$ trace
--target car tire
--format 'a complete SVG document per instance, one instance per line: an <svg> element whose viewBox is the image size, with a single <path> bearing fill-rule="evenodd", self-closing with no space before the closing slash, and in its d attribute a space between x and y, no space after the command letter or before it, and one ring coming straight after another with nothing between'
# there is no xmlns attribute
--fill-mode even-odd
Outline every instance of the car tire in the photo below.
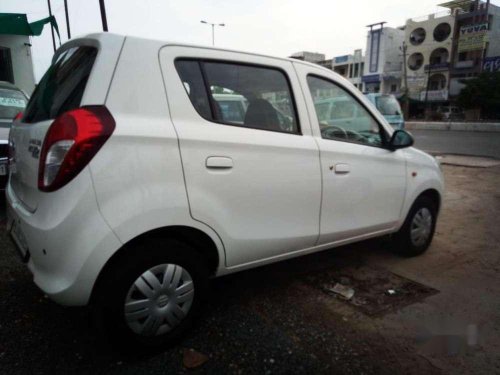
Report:
<svg viewBox="0 0 500 375"><path fill-rule="evenodd" d="M98 327L107 334L108 341L126 351L140 352L141 350L168 346L175 343L190 328L206 297L208 288L208 268L203 256L185 243L169 239L147 239L135 245L107 269L99 282L92 305Z"/></svg>
<svg viewBox="0 0 500 375"><path fill-rule="evenodd" d="M393 235L391 243L393 252L405 257L413 257L424 253L429 247L432 241L434 235L437 216L437 207L434 201L426 195L417 198L410 210L403 225L397 233Z"/></svg>

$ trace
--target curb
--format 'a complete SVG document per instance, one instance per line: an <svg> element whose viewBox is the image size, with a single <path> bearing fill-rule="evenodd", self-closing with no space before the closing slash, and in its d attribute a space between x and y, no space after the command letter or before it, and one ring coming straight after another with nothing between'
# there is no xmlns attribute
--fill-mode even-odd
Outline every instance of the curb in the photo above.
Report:
<svg viewBox="0 0 500 375"><path fill-rule="evenodd" d="M406 122L405 129L410 130L426 130L449 131L457 131L480 132L500 132L500 123L477 123L455 122Z"/></svg>

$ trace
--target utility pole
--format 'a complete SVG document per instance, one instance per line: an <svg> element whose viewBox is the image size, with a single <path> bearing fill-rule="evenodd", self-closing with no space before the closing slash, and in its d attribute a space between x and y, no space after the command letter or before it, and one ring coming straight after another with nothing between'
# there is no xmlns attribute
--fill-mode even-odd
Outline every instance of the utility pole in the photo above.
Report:
<svg viewBox="0 0 500 375"><path fill-rule="evenodd" d="M226 25L223 23L217 24L205 21L206 20L201 20L200 22L204 24L210 25L212 29L212 44L214 47L215 43L215 26L225 27L224 26Z"/></svg>
<svg viewBox="0 0 500 375"><path fill-rule="evenodd" d="M56 45L54 32L52 24L52 21L51 23L51 31L52 37L53 47L54 53L56 50ZM47 0L49 13L49 16L52 17L51 5L50 0Z"/></svg>
<svg viewBox="0 0 500 375"><path fill-rule="evenodd" d="M424 109L424 115L427 120L428 99L429 90L431 71L431 65L429 64L428 68L428 72L426 89Z"/></svg>
<svg viewBox="0 0 500 375"><path fill-rule="evenodd" d="M105 7L104 0L99 0L100 9L102 22L103 31L107 32L108 30L107 20Z"/></svg>
<svg viewBox="0 0 500 375"><path fill-rule="evenodd" d="M70 26L69 20L69 16L68 9L67 0L64 0L65 13L66 21L67 33L68 39L71 39Z"/></svg>
<svg viewBox="0 0 500 375"><path fill-rule="evenodd" d="M404 40L403 43L400 49L403 53L403 68L404 90L404 97L403 110L405 119L408 120L409 116L409 90L408 86L407 65L407 50L408 46Z"/></svg>

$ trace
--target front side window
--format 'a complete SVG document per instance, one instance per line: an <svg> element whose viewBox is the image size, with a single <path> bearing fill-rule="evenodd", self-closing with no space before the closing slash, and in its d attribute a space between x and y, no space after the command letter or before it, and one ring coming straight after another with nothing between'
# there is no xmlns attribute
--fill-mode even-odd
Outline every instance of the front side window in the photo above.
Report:
<svg viewBox="0 0 500 375"><path fill-rule="evenodd" d="M299 130L295 107L290 86L284 73L278 69L222 62L186 60L176 60L176 68L193 105L200 115L208 120L225 124L264 130L298 134Z"/></svg>
<svg viewBox="0 0 500 375"><path fill-rule="evenodd" d="M350 94L346 90L335 84L327 80L313 76L308 76L307 81L314 103L319 124L321 131L322 138L327 139L352 142L373 146L382 146L383 140L379 125L365 108ZM329 111L324 111L325 105L329 105Z"/></svg>

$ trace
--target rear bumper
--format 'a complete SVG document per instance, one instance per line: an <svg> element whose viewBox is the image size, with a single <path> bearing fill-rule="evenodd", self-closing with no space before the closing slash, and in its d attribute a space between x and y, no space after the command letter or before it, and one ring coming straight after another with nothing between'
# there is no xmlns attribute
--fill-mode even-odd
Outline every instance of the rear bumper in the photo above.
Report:
<svg viewBox="0 0 500 375"><path fill-rule="evenodd" d="M35 284L54 301L62 305L79 306L87 304L99 272L112 254L121 247L121 244L99 213L94 193L87 170L84 170L70 185L48 195L33 213L29 212L17 198L10 185L6 188L7 211L7 229L12 228L12 224L16 220L17 229L22 235L24 244L29 252L26 265L33 275ZM68 200L68 195L72 195L74 199ZM15 241L17 248L20 241Z"/></svg>

